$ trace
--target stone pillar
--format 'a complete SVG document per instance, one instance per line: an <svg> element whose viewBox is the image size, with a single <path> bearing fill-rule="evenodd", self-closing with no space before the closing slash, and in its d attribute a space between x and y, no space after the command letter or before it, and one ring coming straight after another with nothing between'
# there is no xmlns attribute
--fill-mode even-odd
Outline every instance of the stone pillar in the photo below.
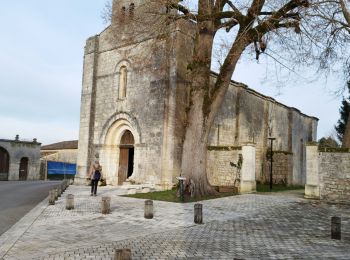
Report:
<svg viewBox="0 0 350 260"><path fill-rule="evenodd" d="M49 193L49 205L55 205L55 190L50 190Z"/></svg>
<svg viewBox="0 0 350 260"><path fill-rule="evenodd" d="M110 209L111 197L102 197L101 204L101 210L102 214L110 214L111 210Z"/></svg>
<svg viewBox="0 0 350 260"><path fill-rule="evenodd" d="M305 198L320 199L320 195L319 176L318 153L318 147L317 143L315 144L311 144L306 146L306 177L305 194Z"/></svg>
<svg viewBox="0 0 350 260"><path fill-rule="evenodd" d="M255 145L253 144L246 144L242 146L242 154L243 160L241 172L240 191L241 194L245 193L249 193L256 192L256 175L255 177L256 172L255 167L256 169L256 152Z"/></svg>
<svg viewBox="0 0 350 260"><path fill-rule="evenodd" d="M58 200L58 190L56 187L54 190L55 196L55 200Z"/></svg>
<svg viewBox="0 0 350 260"><path fill-rule="evenodd" d="M132 258L131 250L129 249L117 249L115 253L115 255L114 260L131 260Z"/></svg>
<svg viewBox="0 0 350 260"><path fill-rule="evenodd" d="M151 200L147 200L145 201L144 214L144 218L148 219L152 219L153 217L153 201Z"/></svg>
<svg viewBox="0 0 350 260"><path fill-rule="evenodd" d="M58 185L57 188L58 197L61 197L62 191L61 185Z"/></svg>
<svg viewBox="0 0 350 260"><path fill-rule="evenodd" d="M74 195L70 194L68 194L66 198L66 208L67 210L71 210L74 209Z"/></svg>

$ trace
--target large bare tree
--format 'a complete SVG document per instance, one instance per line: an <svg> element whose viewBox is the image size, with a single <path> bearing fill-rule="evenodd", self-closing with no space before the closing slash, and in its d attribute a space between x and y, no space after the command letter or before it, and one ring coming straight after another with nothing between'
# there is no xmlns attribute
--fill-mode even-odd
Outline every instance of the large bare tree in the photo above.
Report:
<svg viewBox="0 0 350 260"><path fill-rule="evenodd" d="M339 1L341 8L342 13L344 17L345 21L343 24L344 29L348 31L349 33L349 38L350 36L350 12L344 0L339 0ZM342 142L342 147L345 148L350 148L350 113L349 113L347 122L346 126L345 131ZM350 68L348 68L348 76L350 73Z"/></svg>
<svg viewBox="0 0 350 260"><path fill-rule="evenodd" d="M253 50L257 59L270 49L281 54L287 54L293 65L298 64L310 65L317 59L321 62L321 68L328 68L336 59L332 54L337 53L339 28L344 22L344 17L339 18L338 12L342 7L342 0L295 0L201 0L193 1L171 0L157 0L157 5L161 4L168 10L166 14L173 20L185 19L191 22L195 28L193 32L194 43L192 47L193 57L192 62L188 65L190 76L190 100L186 119L182 156L182 175L195 182L195 195L200 196L216 192L208 182L206 170L208 136L215 118L222 104L238 62L244 52ZM211 81L211 69L213 65L213 54L217 34L222 31L226 32L229 44L224 52L215 82ZM145 5L150 4L155 0L145 0ZM349 14L345 12L345 16Z"/></svg>

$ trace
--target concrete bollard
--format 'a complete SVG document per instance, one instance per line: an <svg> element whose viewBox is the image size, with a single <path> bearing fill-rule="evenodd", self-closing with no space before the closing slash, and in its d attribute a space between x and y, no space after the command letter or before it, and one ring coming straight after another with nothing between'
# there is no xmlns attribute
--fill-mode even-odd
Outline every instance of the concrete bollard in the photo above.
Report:
<svg viewBox="0 0 350 260"><path fill-rule="evenodd" d="M131 254L131 250L129 249L117 249L115 253L115 255L114 260L130 260L132 259Z"/></svg>
<svg viewBox="0 0 350 260"><path fill-rule="evenodd" d="M151 200L146 200L145 203L144 214L144 218L148 219L152 219L154 215L153 214L153 201Z"/></svg>
<svg viewBox="0 0 350 260"><path fill-rule="evenodd" d="M341 240L341 218L339 217L332 217L331 220L331 237L332 239Z"/></svg>
<svg viewBox="0 0 350 260"><path fill-rule="evenodd" d="M69 193L66 197L66 208L67 210L71 210L74 209L74 195L70 194Z"/></svg>
<svg viewBox="0 0 350 260"><path fill-rule="evenodd" d="M50 190L49 193L49 205L55 205L55 191L54 190Z"/></svg>
<svg viewBox="0 0 350 260"><path fill-rule="evenodd" d="M194 207L194 223L199 224L203 224L203 217L202 213L203 205L201 204L195 204Z"/></svg>
<svg viewBox="0 0 350 260"><path fill-rule="evenodd" d="M110 211L110 206L111 198L109 197L102 197L101 206L102 215L103 214L109 214L111 210Z"/></svg>

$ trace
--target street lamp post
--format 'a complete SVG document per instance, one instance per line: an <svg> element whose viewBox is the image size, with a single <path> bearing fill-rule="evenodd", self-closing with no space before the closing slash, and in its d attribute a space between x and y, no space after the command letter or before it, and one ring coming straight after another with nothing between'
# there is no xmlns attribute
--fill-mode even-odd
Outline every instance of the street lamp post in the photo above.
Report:
<svg viewBox="0 0 350 260"><path fill-rule="evenodd" d="M275 138L270 137L268 138L270 141L270 192L272 189L272 183L273 167L273 141L277 139Z"/></svg>

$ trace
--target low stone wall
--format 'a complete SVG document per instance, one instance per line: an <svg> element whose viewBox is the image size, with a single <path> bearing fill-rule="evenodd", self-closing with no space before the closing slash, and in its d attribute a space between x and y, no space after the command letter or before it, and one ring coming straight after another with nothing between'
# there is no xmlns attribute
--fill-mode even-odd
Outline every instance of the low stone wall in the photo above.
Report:
<svg viewBox="0 0 350 260"><path fill-rule="evenodd" d="M251 144L247 144L241 147L222 146L208 147L207 172L209 183L214 186L237 186L239 193L250 193L256 191L256 181L255 170L256 154L255 145Z"/></svg>
<svg viewBox="0 0 350 260"><path fill-rule="evenodd" d="M331 152L322 152L318 151L318 147L314 145L307 146L307 181L305 189L305 196L309 198L314 198L340 203L350 203L350 152L337 152L336 150Z"/></svg>
<svg viewBox="0 0 350 260"><path fill-rule="evenodd" d="M242 147L223 147L217 146L215 147L208 147L207 162L207 173L208 179L210 184L214 186L233 186L236 178L238 178L239 172L237 167L231 167L230 162L237 164L239 160L239 156L242 152Z"/></svg>
<svg viewBox="0 0 350 260"><path fill-rule="evenodd" d="M320 198L331 201L341 202L345 202L350 203L350 153L333 153L323 152L319 154L319 164L320 186Z"/></svg>
<svg viewBox="0 0 350 260"><path fill-rule="evenodd" d="M281 151L274 151L273 154L273 173L272 171L273 179L273 184L289 184L292 182L293 168L293 154L289 152ZM270 158L266 158L266 161L261 181L264 183L269 183L270 181Z"/></svg>

